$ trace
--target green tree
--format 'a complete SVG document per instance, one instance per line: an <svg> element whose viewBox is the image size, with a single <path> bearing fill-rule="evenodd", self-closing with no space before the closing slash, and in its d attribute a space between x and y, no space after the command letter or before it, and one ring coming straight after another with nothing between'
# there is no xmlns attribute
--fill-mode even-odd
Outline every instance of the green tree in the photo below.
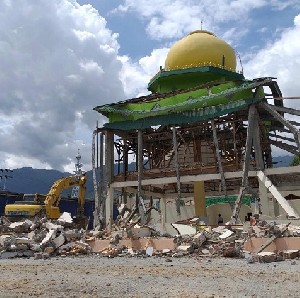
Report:
<svg viewBox="0 0 300 298"><path fill-rule="evenodd" d="M295 166L300 165L300 156L296 155L295 155L291 163L290 162L290 166Z"/></svg>

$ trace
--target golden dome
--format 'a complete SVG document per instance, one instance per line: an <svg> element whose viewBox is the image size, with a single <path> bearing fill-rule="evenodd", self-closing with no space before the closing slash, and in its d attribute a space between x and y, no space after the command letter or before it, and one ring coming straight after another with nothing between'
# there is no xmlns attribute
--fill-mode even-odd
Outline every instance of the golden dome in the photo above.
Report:
<svg viewBox="0 0 300 298"><path fill-rule="evenodd" d="M165 62L165 70L172 70L205 66L213 66L225 69L231 71L236 71L236 57L234 49L228 44L214 35L213 33L203 30L197 30L192 32L187 36L175 43L170 49Z"/></svg>

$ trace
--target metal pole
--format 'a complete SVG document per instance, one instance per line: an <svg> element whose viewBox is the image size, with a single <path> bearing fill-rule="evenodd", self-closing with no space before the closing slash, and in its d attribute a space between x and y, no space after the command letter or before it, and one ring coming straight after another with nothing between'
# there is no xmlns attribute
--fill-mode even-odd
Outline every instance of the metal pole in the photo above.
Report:
<svg viewBox="0 0 300 298"><path fill-rule="evenodd" d="M175 166L177 181L177 192L176 207L177 215L180 215L181 213L180 204L181 194L180 175L179 161L178 154L178 149L177 134L177 130L175 126L173 126L173 142L174 158Z"/></svg>

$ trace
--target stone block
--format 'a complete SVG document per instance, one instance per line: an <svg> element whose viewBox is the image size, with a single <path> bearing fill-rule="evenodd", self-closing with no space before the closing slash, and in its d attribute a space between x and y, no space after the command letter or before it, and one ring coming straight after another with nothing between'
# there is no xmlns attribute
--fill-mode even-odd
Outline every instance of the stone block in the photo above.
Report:
<svg viewBox="0 0 300 298"><path fill-rule="evenodd" d="M33 243L33 240L26 237L19 237L21 238L16 238L15 241L16 244L29 244Z"/></svg>
<svg viewBox="0 0 300 298"><path fill-rule="evenodd" d="M151 235L151 230L149 228L145 227L140 227L142 228L133 228L131 229L132 235L133 238L135 239L139 238L150 237Z"/></svg>
<svg viewBox="0 0 300 298"><path fill-rule="evenodd" d="M199 247L201 247L204 242L206 241L206 237L204 233L202 232L200 232L193 236L193 238L195 242L198 246Z"/></svg>
<svg viewBox="0 0 300 298"><path fill-rule="evenodd" d="M44 249L44 253L47 253L49 255L53 254L54 250L55 249L51 246L49 246Z"/></svg>
<svg viewBox="0 0 300 298"><path fill-rule="evenodd" d="M0 238L0 244L2 247L6 247L10 246L10 245L15 243L16 241L15 237L14 237L11 235L1 235Z"/></svg>
<svg viewBox="0 0 300 298"><path fill-rule="evenodd" d="M177 230L180 235L188 235L192 236L196 234L196 232L197 232L195 227L189 225L179 224L172 223L172 226Z"/></svg>
<svg viewBox="0 0 300 298"><path fill-rule="evenodd" d="M18 252L11 252L7 251L3 251L1 252L0 253L0 259L9 259L14 258L18 256Z"/></svg>
<svg viewBox="0 0 300 298"><path fill-rule="evenodd" d="M299 257L299 250L285 250L284 249L283 254L284 259L294 259L298 257Z"/></svg>
<svg viewBox="0 0 300 298"><path fill-rule="evenodd" d="M61 247L64 243L65 242L65 238L63 234L60 234L59 236L53 239L53 242L55 246L55 248Z"/></svg>
<svg viewBox="0 0 300 298"><path fill-rule="evenodd" d="M266 263L275 262L277 259L277 257L275 253L269 252L261 252L257 254L258 258L260 263Z"/></svg>
<svg viewBox="0 0 300 298"><path fill-rule="evenodd" d="M69 241L76 240L81 238L81 233L77 232L79 231L75 229L71 230L66 230L64 231L64 235L67 241Z"/></svg>

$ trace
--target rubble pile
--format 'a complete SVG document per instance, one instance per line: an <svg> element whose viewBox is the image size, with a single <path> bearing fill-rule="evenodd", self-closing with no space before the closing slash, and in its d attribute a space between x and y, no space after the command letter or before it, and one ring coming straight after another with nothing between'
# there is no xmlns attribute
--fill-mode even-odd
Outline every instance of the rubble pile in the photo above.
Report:
<svg viewBox="0 0 300 298"><path fill-rule="evenodd" d="M0 258L29 257L34 257L37 259L46 259L52 256L62 255L60 256L86 254L91 253L91 248L84 240L85 234L85 230L77 230L69 213L63 213L59 219L55 220L50 220L46 218L36 218L31 220L27 219L16 222L10 222L10 220L5 217L1 217L0 232Z"/></svg>
<svg viewBox="0 0 300 298"><path fill-rule="evenodd" d="M126 256L133 257L165 257L167 261L172 261L172 257L193 256L203 258L223 257L234 258L245 258L248 263L260 262L265 263L298 258L300 257L300 226L295 226L288 224L276 224L276 222L257 221L240 225L225 225L214 227L205 224L194 219L185 223L140 225L134 217L132 221L125 222L124 219L115 222L110 229L102 229L98 228L88 231L76 227L69 213L63 213L59 220L50 220L43 218L31 220L27 219L19 222L11 222L5 217L1 217L0 232L0 258L27 257L33 257L37 259L46 259L52 256L65 256L95 253L101 256L110 258Z"/></svg>
<svg viewBox="0 0 300 298"><path fill-rule="evenodd" d="M195 219L193 224L165 224L164 226L157 224L153 226L142 226L136 225L129 229L114 226L114 230L110 232L106 230L102 231L91 231L87 233L87 241L91 244L93 252L109 258L120 256L139 256L143 257L158 256L167 258L184 256L211 257L245 258L248 263L282 261L280 260L299 258L300 242L300 227L296 226L277 224L273 222L260 221L256 222L252 225L247 224L234 226L228 225L213 227L198 223ZM285 243L287 238L294 238L293 249L289 249L290 245ZM255 245L251 244L254 240L258 240ZM277 244L276 239L280 240L278 249ZM281 239L284 244L280 243Z"/></svg>

